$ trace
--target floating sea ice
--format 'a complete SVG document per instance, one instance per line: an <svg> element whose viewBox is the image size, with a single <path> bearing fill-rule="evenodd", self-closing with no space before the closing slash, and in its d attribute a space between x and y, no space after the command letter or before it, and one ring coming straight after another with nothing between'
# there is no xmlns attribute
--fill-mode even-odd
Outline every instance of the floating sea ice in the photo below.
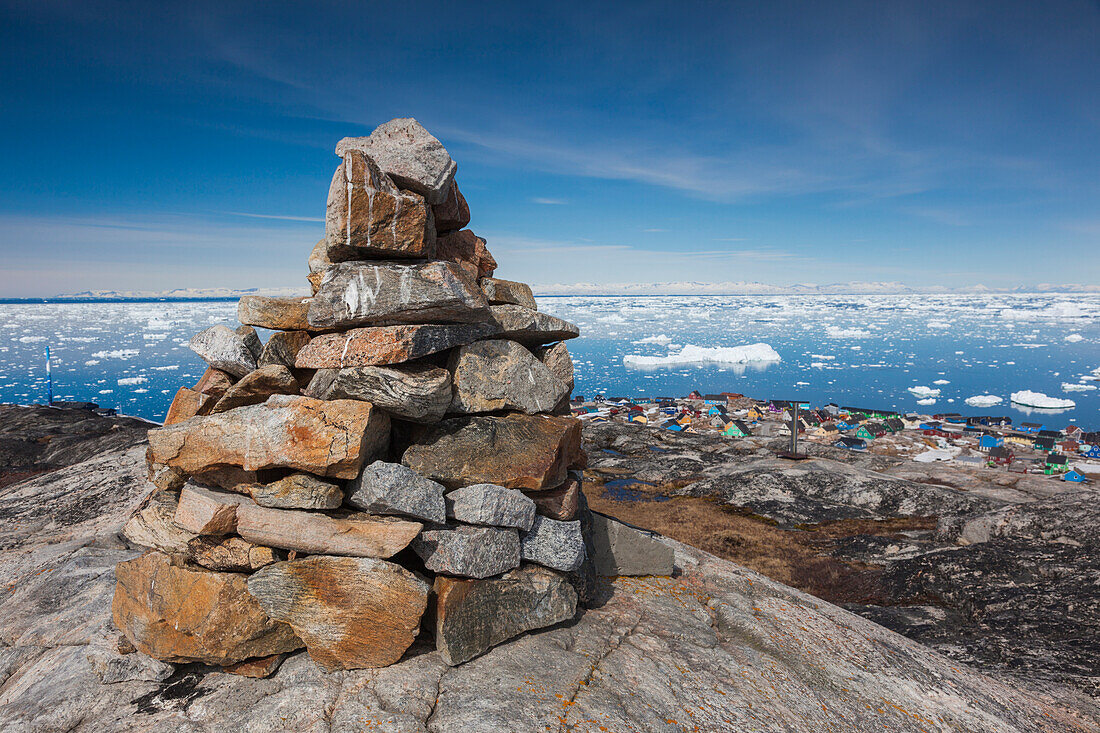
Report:
<svg viewBox="0 0 1100 733"><path fill-rule="evenodd" d="M857 328L846 329L836 326L831 325L826 327L826 335L832 338L865 338L871 336L870 331Z"/></svg>
<svg viewBox="0 0 1100 733"><path fill-rule="evenodd" d="M921 385L916 385L918 386L909 387L908 391L917 397L922 398L937 397L941 395L941 389L935 389Z"/></svg>
<svg viewBox="0 0 1100 733"><path fill-rule="evenodd" d="M1066 336L1064 339L1066 342L1075 343L1084 340L1084 337L1078 333L1074 333Z"/></svg>
<svg viewBox="0 0 1100 733"><path fill-rule="evenodd" d="M917 405L934 405L938 401L934 398L927 398L925 399L921 399L917 400Z"/></svg>
<svg viewBox="0 0 1100 733"><path fill-rule="evenodd" d="M671 343L672 339L664 334L659 334L661 335L648 336L632 342L634 344L656 344L665 345Z"/></svg>
<svg viewBox="0 0 1100 733"><path fill-rule="evenodd" d="M936 329L948 329L952 328L953 324L945 321L930 321L926 324L927 328Z"/></svg>
<svg viewBox="0 0 1100 733"><path fill-rule="evenodd" d="M121 386L142 384L148 382L147 378L140 376L133 377L121 378L117 380L117 384Z"/></svg>
<svg viewBox="0 0 1100 733"><path fill-rule="evenodd" d="M660 357L632 355L626 355L622 358L625 366L663 366L700 363L730 363L735 364L755 362L774 362L781 361L781 357L770 345L762 343L730 347L704 347L688 344L678 353Z"/></svg>
<svg viewBox="0 0 1100 733"><path fill-rule="evenodd" d="M938 385L945 385L950 384L950 380L940 379L934 381L933 384Z"/></svg>
<svg viewBox="0 0 1100 733"><path fill-rule="evenodd" d="M1045 394L1023 389L1022 391L1014 392L1009 396L1012 402L1024 406L1043 409L1066 409L1075 407L1076 403L1072 400L1049 397Z"/></svg>
<svg viewBox="0 0 1100 733"><path fill-rule="evenodd" d="M1084 391L1096 390L1098 388L1094 385L1088 384L1080 384L1063 382L1061 386L1063 390L1068 392L1079 391L1083 392Z"/></svg>
<svg viewBox="0 0 1100 733"><path fill-rule="evenodd" d="M23 336L18 339L19 342L24 343L32 343L41 342L46 340L46 336Z"/></svg>
<svg viewBox="0 0 1100 733"><path fill-rule="evenodd" d="M970 397L965 400L966 404L973 407L989 407L1001 404L1003 400L1000 396L988 395L977 395Z"/></svg>

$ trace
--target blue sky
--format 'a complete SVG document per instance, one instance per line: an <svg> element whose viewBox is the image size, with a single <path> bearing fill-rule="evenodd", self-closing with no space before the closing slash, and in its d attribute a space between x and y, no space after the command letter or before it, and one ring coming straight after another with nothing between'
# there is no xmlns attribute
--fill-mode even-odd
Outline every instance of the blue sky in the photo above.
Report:
<svg viewBox="0 0 1100 733"><path fill-rule="evenodd" d="M397 116L415 116L443 141L459 164L458 180L473 210L472 228L487 239L506 277L538 283L756 280L773 283L897 280L913 285L1100 283L1100 4L1095 0L1056 2L788 2L464 3L0 2L0 256L0 296L33 296L92 289L163 289L179 287L271 287L303 284L306 255L320 235L335 142Z"/></svg>

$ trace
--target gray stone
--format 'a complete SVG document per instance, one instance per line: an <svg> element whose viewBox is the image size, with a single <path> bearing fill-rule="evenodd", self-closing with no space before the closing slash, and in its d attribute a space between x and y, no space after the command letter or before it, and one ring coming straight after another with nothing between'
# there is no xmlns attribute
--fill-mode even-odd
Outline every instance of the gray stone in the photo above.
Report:
<svg viewBox="0 0 1100 733"><path fill-rule="evenodd" d="M501 327L499 337L511 339L527 344L539 344L579 337L579 327L553 316L516 305L495 305L490 307L494 321Z"/></svg>
<svg viewBox="0 0 1100 733"><path fill-rule="evenodd" d="M299 296L273 297L258 295L250 295L240 298L238 305L238 319L242 324L279 331L299 331L308 329L306 318L310 299Z"/></svg>
<svg viewBox="0 0 1100 733"><path fill-rule="evenodd" d="M270 365L281 365L294 370L297 353L310 341L310 335L305 331L284 331L273 333L269 338L258 361L259 368Z"/></svg>
<svg viewBox="0 0 1100 733"><path fill-rule="evenodd" d="M577 605L576 593L564 577L550 570L533 566L525 566L509 572L499 578L467 580L438 576L435 581L436 619L435 635L436 647L445 663L452 666L460 664L482 654L492 647L528 631L546 627L573 618Z"/></svg>
<svg viewBox="0 0 1100 733"><path fill-rule="evenodd" d="M589 540L596 572L603 576L641 576L645 575L670 576L674 569L674 553L671 547L658 539L658 535L631 526L596 512L592 512L592 534Z"/></svg>
<svg viewBox="0 0 1100 733"><path fill-rule="evenodd" d="M219 369L239 378L254 370L257 366L256 358L250 350L245 338L224 325L215 325L195 335L189 342L190 348L212 367Z"/></svg>
<svg viewBox="0 0 1100 733"><path fill-rule="evenodd" d="M119 641L126 637L119 637L118 633L105 630L93 638L86 648L86 656L96 675L103 684L138 681L159 682L168 679L174 672L177 666L153 658L136 650L123 655L119 650Z"/></svg>
<svg viewBox="0 0 1100 733"><path fill-rule="evenodd" d="M241 325L235 331L243 340L247 349L252 356L254 360L258 360L262 354L263 345L255 328L250 325Z"/></svg>
<svg viewBox="0 0 1100 733"><path fill-rule="evenodd" d="M533 353L550 371L568 386L570 392L574 386L574 365L566 345L563 341L554 344L535 348Z"/></svg>
<svg viewBox="0 0 1100 733"><path fill-rule="evenodd" d="M500 574L518 566L520 562L520 547L518 531L513 529L460 525L426 529L413 541L411 546L424 562L427 569L436 573L477 578L484 578Z"/></svg>
<svg viewBox="0 0 1100 733"><path fill-rule="evenodd" d="M369 155L386 174L400 187L420 194L432 205L442 204L447 198L457 166L441 143L413 118L397 118L385 123L374 130L369 137L344 138L337 143L336 154L343 157L348 150L360 150Z"/></svg>
<svg viewBox="0 0 1100 733"><path fill-rule="evenodd" d="M537 515L528 531L521 533L521 556L524 560L565 572L572 572L578 569L585 559L585 544L579 520L560 521Z"/></svg>
<svg viewBox="0 0 1100 733"><path fill-rule="evenodd" d="M517 342L505 339L492 339L463 346L452 353L449 365L454 381L451 411L460 414L482 413L510 409L532 414L551 411L569 392L568 387L528 350Z"/></svg>
<svg viewBox="0 0 1100 733"><path fill-rule="evenodd" d="M452 396L451 375L448 370L428 364L413 363L399 366L369 366L344 369L322 369L317 371L305 391L305 395L321 399L354 399L368 401L398 418L415 422L435 422L441 419L450 405Z"/></svg>
<svg viewBox="0 0 1100 733"><path fill-rule="evenodd" d="M343 490L336 484L321 479L311 474L297 472L269 484L252 484L249 488L250 496L258 505L273 508L306 509L336 509L343 503L344 495Z"/></svg>
<svg viewBox="0 0 1100 733"><path fill-rule="evenodd" d="M490 304L515 304L533 310L537 310L537 305L530 286L524 283L490 277L480 279L479 284Z"/></svg>
<svg viewBox="0 0 1100 733"><path fill-rule="evenodd" d="M311 329L341 329L355 326L430 323L460 323L481 322L489 319L488 305L481 291L456 263L439 261L420 264L395 264L342 263L334 265L325 271L319 290L310 302L308 318Z"/></svg>
<svg viewBox="0 0 1100 733"><path fill-rule="evenodd" d="M535 518L536 507L534 502L520 491L493 484L473 484L455 490L446 495L447 516L463 523L470 524L517 528L525 531L531 528Z"/></svg>
<svg viewBox="0 0 1100 733"><path fill-rule="evenodd" d="M361 473L348 484L347 504L377 514L409 516L442 525L446 520L446 508L443 497L444 487L399 464L377 461L364 467Z"/></svg>
<svg viewBox="0 0 1100 733"><path fill-rule="evenodd" d="M175 525L174 518L178 504L178 495L174 492L156 490L149 494L135 509L123 528L123 535L133 544L147 548L160 550L168 554L177 554L186 553L190 541L198 535Z"/></svg>

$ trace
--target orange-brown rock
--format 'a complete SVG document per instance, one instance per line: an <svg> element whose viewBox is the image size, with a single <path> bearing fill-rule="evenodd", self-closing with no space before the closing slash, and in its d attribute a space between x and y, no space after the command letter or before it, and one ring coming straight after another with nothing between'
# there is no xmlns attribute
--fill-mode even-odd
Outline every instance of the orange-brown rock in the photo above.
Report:
<svg viewBox="0 0 1100 733"><path fill-rule="evenodd" d="M431 586L422 579L398 565L377 559L317 556L302 560L278 563L261 570L248 578L248 590L271 617L288 623L305 643L311 658L328 670L384 667L397 662L416 638Z"/></svg>
<svg viewBox="0 0 1100 733"><path fill-rule="evenodd" d="M211 414L220 413L240 407L262 403L274 394L291 395L299 393L299 386L295 377L287 367L280 364L271 364L266 366L262 366L251 372L230 387L209 412Z"/></svg>
<svg viewBox="0 0 1100 733"><path fill-rule="evenodd" d="M295 331L308 330L307 314L310 300L301 296L273 297L254 295L241 297L238 304L238 320L243 324L279 331Z"/></svg>
<svg viewBox="0 0 1100 733"><path fill-rule="evenodd" d="M329 243L359 250L365 256L431 258L435 249L435 228L430 208L420 194L398 189L386 174L382 173L371 158L360 150L348 150L343 153L343 161L334 174L328 194L325 233Z"/></svg>
<svg viewBox="0 0 1100 733"><path fill-rule="evenodd" d="M296 366L301 369L333 369L403 363L458 346L464 345L493 334L498 327L490 322L452 325L408 325L356 328L343 333L325 334L312 339L297 355Z"/></svg>
<svg viewBox="0 0 1100 733"><path fill-rule="evenodd" d="M171 425L201 414L204 415L210 413L218 399L192 389L183 387L178 390L169 408L164 421L164 425Z"/></svg>
<svg viewBox="0 0 1100 733"><path fill-rule="evenodd" d="M470 223L471 216L469 207L456 182L452 182L446 197L443 202L432 206L433 216L437 233L445 233L461 229Z"/></svg>
<svg viewBox="0 0 1100 733"><path fill-rule="evenodd" d="M491 277L497 266L496 262L487 248L485 240L477 236L471 230L466 229L458 231L451 232L440 237L437 242L436 255L437 259L453 261L460 265L472 279L476 280L482 277Z"/></svg>
<svg viewBox="0 0 1100 733"><path fill-rule="evenodd" d="M420 532L423 525L417 522L356 512L340 512L331 516L320 512L267 508L247 500L236 506L236 529L242 538L256 544L310 554L326 554L359 557L387 558L404 549Z"/></svg>
<svg viewBox="0 0 1100 733"><path fill-rule="evenodd" d="M209 366L193 388L193 389L203 394L219 397L225 393L233 384L236 380L236 378L224 371Z"/></svg>
<svg viewBox="0 0 1100 733"><path fill-rule="evenodd" d="M264 657L247 660L235 664L222 667L222 672L251 678L260 679L269 677L277 671L286 657L286 654L276 654Z"/></svg>
<svg viewBox="0 0 1100 733"><path fill-rule="evenodd" d="M193 538L187 543L186 554L191 561L205 568L212 570L232 572L250 572L282 560L286 560L286 552L273 548L256 545L246 541L239 537L224 537L199 536Z"/></svg>
<svg viewBox="0 0 1100 733"><path fill-rule="evenodd" d="M226 466L235 466L251 471L269 468L283 467L336 478L355 478L365 460L373 458L388 447L390 431L389 417L369 403L353 400L323 401L301 396L275 395L262 404L243 407L223 413L197 417L184 422L149 431L148 463L172 467L189 474Z"/></svg>
<svg viewBox="0 0 1100 733"><path fill-rule="evenodd" d="M537 514L560 521L569 521L575 519L578 511L582 486L583 474L579 471L570 471L566 482L560 487L551 490L526 492L528 497L535 501Z"/></svg>
<svg viewBox="0 0 1100 733"><path fill-rule="evenodd" d="M234 493L212 490L188 483L181 491L174 518L175 524L188 531L201 535L226 535L235 532L237 527L237 505L248 500L243 495Z"/></svg>
<svg viewBox="0 0 1100 733"><path fill-rule="evenodd" d="M297 354L310 340L310 335L304 331L281 331L272 334L265 345L258 363L259 367L277 364L293 369Z"/></svg>
<svg viewBox="0 0 1100 733"><path fill-rule="evenodd" d="M421 431L404 453L402 463L415 471L452 489L477 483L490 483L518 489L539 490L558 487L566 480L568 468L585 465L585 457L581 444L581 423L572 417L548 417L536 415L512 414L501 417L486 416L446 419Z"/></svg>
<svg viewBox="0 0 1100 733"><path fill-rule="evenodd" d="M159 660L173 662L198 662L217 665L229 665L248 659L301 649L302 644L289 625L271 619L247 589L246 576L173 565L166 554L151 552L133 560L119 563L116 568L117 585L112 608L114 622L138 650Z"/></svg>

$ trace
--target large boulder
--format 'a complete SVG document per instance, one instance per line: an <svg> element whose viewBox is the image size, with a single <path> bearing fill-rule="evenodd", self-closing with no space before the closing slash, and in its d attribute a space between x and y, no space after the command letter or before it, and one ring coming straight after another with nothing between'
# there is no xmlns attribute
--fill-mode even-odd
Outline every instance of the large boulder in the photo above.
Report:
<svg viewBox="0 0 1100 733"><path fill-rule="evenodd" d="M262 403L273 395L290 395L297 394L299 390L298 382L288 368L280 364L272 364L259 367L233 384L208 412L213 414L225 412L240 407Z"/></svg>
<svg viewBox="0 0 1100 733"><path fill-rule="evenodd" d="M490 307L494 321L500 326L500 338L512 339L527 344L541 344L579 337L579 328L559 318L517 305L494 305Z"/></svg>
<svg viewBox="0 0 1100 733"><path fill-rule="evenodd" d="M517 529L464 525L426 528L412 543L412 548L424 562L425 567L432 572L467 577L484 578L500 574L518 566L520 562L520 545Z"/></svg>
<svg viewBox="0 0 1100 733"><path fill-rule="evenodd" d="M561 521L573 520L577 515L582 488L583 476L582 471L570 471L566 482L558 488L544 491L533 491L525 492L536 504L537 514Z"/></svg>
<svg viewBox="0 0 1100 733"><path fill-rule="evenodd" d="M600 576L640 576L645 575L672 576L674 569L674 553L672 548L652 533L641 530L596 512L590 512L591 523L590 536L586 538L588 552Z"/></svg>
<svg viewBox="0 0 1100 733"><path fill-rule="evenodd" d="M301 560L277 563L254 573L247 581L248 591L271 617L289 624L304 642L311 658L327 670L385 667L398 661L417 636L430 588L424 580L398 565L378 559L317 556Z"/></svg>
<svg viewBox="0 0 1100 733"><path fill-rule="evenodd" d="M265 344L258 362L259 367L271 365L281 365L291 369L295 368L297 353L310 341L310 335L304 330L296 331L282 331L273 333Z"/></svg>
<svg viewBox="0 0 1100 733"><path fill-rule="evenodd" d="M485 416L450 418L425 428L403 454L401 463L451 489L478 483L493 483L509 488L536 490L555 488L565 482L568 468L582 466L586 460L581 445L581 423L574 418L511 414L504 416Z"/></svg>
<svg viewBox="0 0 1100 733"><path fill-rule="evenodd" d="M260 483L250 484L248 490L249 495L258 505L271 508L308 509L337 509L343 504L344 493L340 486L307 473L296 472L277 480L266 484Z"/></svg>
<svg viewBox="0 0 1100 733"><path fill-rule="evenodd" d="M437 242L436 255L437 259L450 261L457 264L475 281L482 278L491 276L498 265L486 246L486 241L469 230L464 229L440 236Z"/></svg>
<svg viewBox="0 0 1100 733"><path fill-rule="evenodd" d="M309 305L309 298L299 296L273 297L258 295L248 295L241 298L238 303L238 319L242 324L280 331L297 331L308 330L307 316Z"/></svg>
<svg viewBox="0 0 1100 733"><path fill-rule="evenodd" d="M387 176L380 171L373 160L361 151L349 150L343 154L343 161L334 173L329 191L326 210L325 235L328 242L342 249L358 252L360 257L432 257L435 249L435 229L430 208L419 194L399 190Z"/></svg>
<svg viewBox="0 0 1100 733"><path fill-rule="evenodd" d="M457 166L441 143L413 118L396 118L379 126L368 137L342 138L336 146L336 154L345 157L349 151L363 151L401 188L418 193L430 204L437 205L445 202L449 193Z"/></svg>
<svg viewBox="0 0 1100 733"><path fill-rule="evenodd" d="M446 498L447 516L465 524L510 527L526 531L530 529L535 519L535 502L519 491L492 484L474 484L450 492Z"/></svg>
<svg viewBox="0 0 1100 733"><path fill-rule="evenodd" d="M460 267L453 263L436 261L422 264L382 264L349 262L334 265L324 272L319 292L311 299L308 316L310 328L316 329L345 329L349 327L368 325L391 325L409 323L461 323L485 321L489 318L488 304L482 292Z"/></svg>
<svg viewBox="0 0 1100 733"><path fill-rule="evenodd" d="M432 209L437 235L461 229L470 223L471 216L469 207L456 182L453 182L446 197L442 203L433 205Z"/></svg>
<svg viewBox="0 0 1100 733"><path fill-rule="evenodd" d="M441 419L450 405L452 397L452 379L449 370L423 363L413 363L397 366L368 366L343 369L321 369L316 372L304 392L309 396L319 399L354 399L368 401L399 419L417 422L435 422Z"/></svg>
<svg viewBox="0 0 1100 733"><path fill-rule="evenodd" d="M356 328L343 333L325 334L312 339L297 355L296 367L310 369L343 368L365 366L397 364L422 358L432 354L466 344L494 334L498 328L493 322L451 325L408 325Z"/></svg>
<svg viewBox="0 0 1100 733"><path fill-rule="evenodd" d="M221 370L239 378L244 376L256 368L256 355L253 354L246 337L223 325L214 325L195 335L189 342L189 347L213 368Z"/></svg>
<svg viewBox="0 0 1100 733"><path fill-rule="evenodd" d="M454 384L451 412L462 414L493 412L503 410L519 410L527 413L550 412L568 393L570 389L527 349L515 341L503 339L492 339L473 343L455 350L451 356L449 367L453 375Z"/></svg>
<svg viewBox="0 0 1100 733"><path fill-rule="evenodd" d="M580 520L560 521L540 516L536 516L529 530L521 534L521 557L524 561L531 562L565 572L575 572L580 567L586 556L585 542L582 534Z"/></svg>
<svg viewBox="0 0 1100 733"><path fill-rule="evenodd" d="M152 552L135 559L119 563L116 568L117 585L112 608L114 622L139 651L162 661L177 662L199 662L218 665L231 664L248 658L292 651L303 646L289 625L271 619L247 590L246 575L175 566L164 553Z"/></svg>
<svg viewBox="0 0 1100 733"><path fill-rule="evenodd" d="M347 504L366 511L377 514L408 516L438 524L445 523L447 514L443 495L445 489L441 484L426 478L402 465L377 461L364 467L359 475L348 484Z"/></svg>
<svg viewBox="0 0 1100 733"><path fill-rule="evenodd" d="M530 286L525 283L489 277L484 277L478 282L490 304L515 304L533 310L537 310L537 305Z"/></svg>
<svg viewBox="0 0 1100 733"><path fill-rule="evenodd" d="M254 544L246 541L239 537L224 537L198 536L189 541L186 554L189 560L207 569L226 572L251 572L286 558L286 553L281 550Z"/></svg>
<svg viewBox="0 0 1100 733"><path fill-rule="evenodd" d="M566 384L571 392L574 386L574 367L572 359L565 342L559 342L554 344L538 347L532 353L556 376Z"/></svg>
<svg viewBox="0 0 1100 733"><path fill-rule="evenodd" d="M388 558L405 548L422 531L422 523L355 512L341 512L330 515L319 512L260 507L249 500L238 505L236 510L237 534L252 543L313 555L322 554L361 557Z"/></svg>
<svg viewBox="0 0 1100 733"><path fill-rule="evenodd" d="M551 570L535 566L525 566L511 571L498 578L469 580L440 576L435 579L435 634L436 646L444 662L449 665L458 665L483 653L492 647L528 631L553 625L573 618L576 613L577 597L573 588L563 576Z"/></svg>
<svg viewBox="0 0 1100 733"><path fill-rule="evenodd" d="M217 403L218 399L193 389L183 387L178 389L164 419L164 425L171 425L188 419L197 415L205 415L210 413Z"/></svg>
<svg viewBox="0 0 1100 733"><path fill-rule="evenodd" d="M190 474L224 466L237 466L247 470L283 467L338 478L352 478L357 475L363 462L387 448L389 439L389 417L369 403L352 400L323 401L301 396L275 395L262 404L243 407L215 415L194 418L174 425L149 431L149 463L173 467Z"/></svg>

